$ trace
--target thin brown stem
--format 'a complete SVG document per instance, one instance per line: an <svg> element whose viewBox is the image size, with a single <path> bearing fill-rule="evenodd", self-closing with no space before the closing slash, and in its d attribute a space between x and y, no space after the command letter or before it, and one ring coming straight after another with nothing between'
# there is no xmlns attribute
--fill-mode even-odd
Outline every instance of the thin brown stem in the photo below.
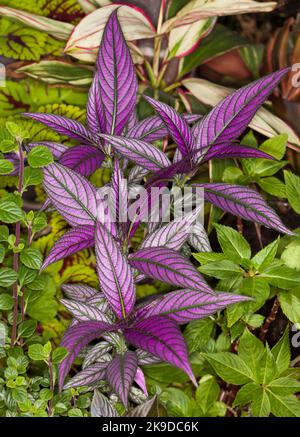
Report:
<svg viewBox="0 0 300 437"><path fill-rule="evenodd" d="M274 321L277 315L280 306L278 298L277 297L274 301L271 311L269 315L265 321L261 329L259 337L261 341L265 341L267 333L268 333L270 326Z"/></svg>

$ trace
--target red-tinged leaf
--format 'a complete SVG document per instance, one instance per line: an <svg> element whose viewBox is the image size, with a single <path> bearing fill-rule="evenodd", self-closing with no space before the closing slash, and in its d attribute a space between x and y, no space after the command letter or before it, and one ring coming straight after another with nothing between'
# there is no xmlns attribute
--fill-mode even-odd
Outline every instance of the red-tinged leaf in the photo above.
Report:
<svg viewBox="0 0 300 437"><path fill-rule="evenodd" d="M229 305L243 301L249 301L248 297L234 294L224 293L218 293L213 296L198 291L185 289L187 290L180 290L168 293L163 296L153 300L149 303L137 309L134 315L136 321L159 315L160 316L166 316L173 320L179 324L184 324L196 319L207 317L218 311L222 310Z"/></svg>
<svg viewBox="0 0 300 437"><path fill-rule="evenodd" d="M107 299L113 311L114 311L118 318L123 319L127 317L131 312L134 306L135 300L135 289L132 272L130 267L122 253L117 243L113 238L106 230L101 223L97 222L96 226L95 243L97 265L97 269L100 287Z"/></svg>
<svg viewBox="0 0 300 437"><path fill-rule="evenodd" d="M75 301L85 302L89 299L100 294L99 291L91 287L84 284L65 284L61 286L61 287L65 295L70 299L77 300Z"/></svg>
<svg viewBox="0 0 300 437"><path fill-rule="evenodd" d="M95 187L86 179L72 170L57 163L48 165L44 170L44 188L51 201L54 206L71 226L85 225L93 226L97 215L97 195Z"/></svg>
<svg viewBox="0 0 300 437"><path fill-rule="evenodd" d="M74 360L80 352L84 346L85 346L93 340L102 336L104 332L113 331L114 327L106 323L102 322L92 321L87 322L82 322L70 327L66 332L61 342L61 347L68 349L68 354L63 361L59 364L59 376L58 380L59 390L61 390L63 386L65 378L69 371Z"/></svg>
<svg viewBox="0 0 300 437"><path fill-rule="evenodd" d="M194 186L202 187L204 190L204 196L206 200L225 211L250 221L258 223L286 234L293 235L293 233L284 225L279 217L271 207L267 205L263 197L256 191L243 186L219 183L215 183L213 184L194 184Z"/></svg>
<svg viewBox="0 0 300 437"><path fill-rule="evenodd" d="M68 136L72 139L79 141L83 143L92 144L96 144L91 135L85 127L84 125L77 121L59 115L42 113L23 113L22 115L33 119L37 121L42 123L62 135Z"/></svg>
<svg viewBox="0 0 300 437"><path fill-rule="evenodd" d="M104 159L104 154L97 148L93 146L89 145L79 145L68 149L68 150L63 153L59 160L60 164L72 169L83 176L88 177L96 171L101 165Z"/></svg>
<svg viewBox="0 0 300 437"><path fill-rule="evenodd" d="M151 318L137 322L132 325L124 331L126 340L134 346L142 349L154 355L164 361L183 370L195 384L195 379L189 362L187 349L185 341L179 328L175 322L167 317L160 316L156 316Z"/></svg>
<svg viewBox="0 0 300 437"><path fill-rule="evenodd" d="M168 167L171 163L167 156L159 149L153 145L144 141L122 137L107 135L100 134L99 136L109 142L120 154L139 165L151 171L157 171L165 167Z"/></svg>
<svg viewBox="0 0 300 437"><path fill-rule="evenodd" d="M168 129L171 136L178 147L183 156L187 155L195 147L195 140L191 130L187 122L181 114L171 107L163 103L149 97L145 96L144 98L154 107L162 119L165 123Z"/></svg>
<svg viewBox="0 0 300 437"><path fill-rule="evenodd" d="M114 359L108 364L106 371L106 376L109 383L113 389L119 397L122 403L127 407L128 403L128 397L129 391L135 377L137 369L137 358L135 352L128 351L123 354L116 355Z"/></svg>
<svg viewBox="0 0 300 437"><path fill-rule="evenodd" d="M157 280L173 285L196 290L213 295L216 293L211 289L197 270L184 256L174 250L162 247L157 247L155 248L145 248L137 251L129 256L129 261L131 265L142 273Z"/></svg>
<svg viewBox="0 0 300 437"><path fill-rule="evenodd" d="M61 302L67 309L71 313L74 318L80 322L84 322L94 320L103 322L110 323L110 320L107 315L102 312L95 306L91 305L90 300L86 303L72 300L62 299Z"/></svg>
<svg viewBox="0 0 300 437"><path fill-rule="evenodd" d="M99 50L97 61L97 67L99 76L100 92L103 105L105 108L105 132L118 135L121 134L135 106L138 86L134 65L121 28L117 17L118 11L114 10L110 16L104 30Z"/></svg>
<svg viewBox="0 0 300 437"><path fill-rule="evenodd" d="M94 246L94 227L87 225L85 226L79 226L72 229L64 234L59 240L55 242L54 246L52 247L41 268L41 270L45 269L49 265L61 259L66 258L80 251Z"/></svg>
<svg viewBox="0 0 300 437"><path fill-rule="evenodd" d="M97 383L105 378L106 370L108 362L102 362L98 363L95 363L92 365L79 372L64 385L64 391L71 388L83 386L88 386Z"/></svg>

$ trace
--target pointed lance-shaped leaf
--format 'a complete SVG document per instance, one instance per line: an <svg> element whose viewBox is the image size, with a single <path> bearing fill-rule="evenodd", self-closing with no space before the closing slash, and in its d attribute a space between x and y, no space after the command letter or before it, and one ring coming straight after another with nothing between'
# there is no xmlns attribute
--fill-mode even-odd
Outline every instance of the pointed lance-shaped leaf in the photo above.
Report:
<svg viewBox="0 0 300 437"><path fill-rule="evenodd" d="M98 290L84 284L63 284L61 287L65 295L70 299L77 300L75 301L85 302L91 298L100 294Z"/></svg>
<svg viewBox="0 0 300 437"><path fill-rule="evenodd" d="M84 322L92 320L110 323L108 316L102 312L95 306L91 305L90 302L85 303L83 302L79 302L72 300L65 299L61 299L61 303L65 306L75 319L81 322Z"/></svg>
<svg viewBox="0 0 300 437"><path fill-rule="evenodd" d="M161 362L161 359L146 351L141 349L136 349L136 353L138 358L138 364L141 365L156 364Z"/></svg>
<svg viewBox="0 0 300 437"><path fill-rule="evenodd" d="M171 163L167 156L163 152L153 145L144 141L128 138L108 135L100 134L99 136L104 139L108 141L120 154L134 162L139 165L151 171L157 171L165 167L168 167Z"/></svg>
<svg viewBox="0 0 300 437"><path fill-rule="evenodd" d="M73 228L69 231L64 234L59 240L55 242L54 246L52 247L41 268L41 270L45 269L49 265L61 259L65 258L74 254L80 251L94 246L94 226L87 225L85 226L80 226Z"/></svg>
<svg viewBox="0 0 300 437"><path fill-rule="evenodd" d="M260 150L251 147L235 144L227 145L229 144L222 145L218 144L211 147L208 151L203 158L202 163L206 162L212 159L223 158L223 159L228 158L260 158L274 160L274 157Z"/></svg>
<svg viewBox="0 0 300 437"><path fill-rule="evenodd" d="M113 346L109 342L105 341L101 341L95 345L90 348L85 355L82 367L84 369L97 362L107 361L106 360L105 358L111 350Z"/></svg>
<svg viewBox="0 0 300 437"><path fill-rule="evenodd" d="M194 186L202 187L204 190L204 199L225 211L240 217L246 220L261 224L267 227L272 228L280 232L293 235L293 232L288 229L282 222L278 215L275 212L266 202L260 194L254 190L243 186L219 183L214 183L210 184L194 184Z"/></svg>
<svg viewBox="0 0 300 437"><path fill-rule="evenodd" d="M107 299L113 311L114 311L118 318L123 319L127 317L131 312L134 306L135 300L135 288L131 268L122 253L117 243L100 222L96 222L95 245L98 276L100 287Z"/></svg>
<svg viewBox="0 0 300 437"><path fill-rule="evenodd" d="M68 354L60 364L58 369L59 371L59 375L58 380L59 390L61 390L63 386L65 378L69 371L74 360L82 349L86 345L93 340L102 336L104 332L113 331L114 327L104 322L92 321L87 322L82 322L72 326L68 328L61 342L61 346L68 350Z"/></svg>
<svg viewBox="0 0 300 437"><path fill-rule="evenodd" d="M196 147L195 144L195 139L189 126L187 122L182 115L173 108L164 103L158 101L150 97L146 96L144 98L154 107L162 119L165 123L168 129L171 136L178 147L183 156L187 155L189 151Z"/></svg>
<svg viewBox="0 0 300 437"><path fill-rule="evenodd" d="M137 357L135 353L130 351L128 351L123 354L116 355L114 359L108 365L106 370L106 374L107 380L113 389L119 397L122 403L127 407L128 403L128 396L130 388L134 380L136 374L137 368Z"/></svg>
<svg viewBox="0 0 300 437"><path fill-rule="evenodd" d="M79 372L64 385L64 391L71 388L83 386L88 386L97 383L105 378L106 370L108 362L101 362L99 363L95 363Z"/></svg>
<svg viewBox="0 0 300 437"><path fill-rule="evenodd" d="M196 141L196 148L202 148L202 156L204 156L210 146L216 142L226 144L228 144L239 137L246 128L259 108L264 102L283 77L291 68L286 68L259 79L236 91L224 99L209 112L199 124L199 128L194 134Z"/></svg>
<svg viewBox="0 0 300 437"><path fill-rule="evenodd" d="M113 406L109 401L107 397L103 395L100 391L96 389L94 392L94 394L91 405L91 417L119 417L119 415L115 408Z"/></svg>
<svg viewBox="0 0 300 437"><path fill-rule="evenodd" d="M135 383L139 386L145 395L146 396L148 397L148 393L146 383L145 377L144 373L140 367L137 367L136 374L134 379Z"/></svg>
<svg viewBox="0 0 300 437"><path fill-rule="evenodd" d="M188 239L189 244L195 249L199 252L210 252L212 251L207 233L206 232L203 225L198 222L194 225L191 233L189 234Z"/></svg>
<svg viewBox="0 0 300 437"><path fill-rule="evenodd" d="M156 399L156 396L155 396L150 399L142 404L138 405L127 414L127 417L147 417L151 410L153 406Z"/></svg>
<svg viewBox="0 0 300 437"><path fill-rule="evenodd" d="M92 84L89 91L87 106L87 124L89 129L93 134L104 133L106 132L106 127L105 110L102 99L101 94L100 79L98 71L96 70Z"/></svg>
<svg viewBox="0 0 300 437"><path fill-rule="evenodd" d="M105 132L118 135L121 134L135 106L136 102L138 85L134 65L132 61L131 55L124 38L122 30L117 17L118 10L114 10L110 16L105 27L102 38L97 59L97 67L99 76L100 92L105 112L106 123Z"/></svg>
<svg viewBox="0 0 300 437"><path fill-rule="evenodd" d="M125 330L124 332L126 340L135 347L140 348L150 353L164 361L183 370L195 384L195 379L189 362L187 349L185 341L179 328L175 322L167 317L159 316L154 316L154 317L136 322Z"/></svg>
<svg viewBox="0 0 300 437"><path fill-rule="evenodd" d="M97 195L96 190L92 184L86 179L72 170L57 163L54 163L44 168L44 188L53 205L71 226L85 225L93 226L97 215Z"/></svg>
<svg viewBox="0 0 300 437"><path fill-rule="evenodd" d="M110 198L109 198L112 214L116 222L124 225L126 224L128 199L127 186L127 182L124 177L123 171L121 170L119 160L115 157L114 164L114 169L112 177L110 194Z"/></svg>
<svg viewBox="0 0 300 437"><path fill-rule="evenodd" d="M33 119L44 124L59 133L59 134L67 136L82 143L91 144L97 145L89 131L85 127L84 125L77 121L59 115L42 113L23 113L22 115Z"/></svg>
<svg viewBox="0 0 300 437"><path fill-rule="evenodd" d="M137 251L129 256L129 261L131 265L142 273L157 280L176 286L197 290L209 294L214 295L215 293L208 285L192 263L179 253L171 249L163 247L157 247L153 248L144 248Z"/></svg>
<svg viewBox="0 0 300 437"><path fill-rule="evenodd" d="M158 315L161 316L166 316L173 320L179 324L184 324L196 319L207 317L218 311L222 310L229 305L243 301L248 301L249 297L226 293L218 293L214 296L194 290L185 289L171 292L159 298L155 299L149 303L137 309L134 315L135 320L139 320L144 319Z"/></svg>
<svg viewBox="0 0 300 437"><path fill-rule="evenodd" d="M72 169L83 176L88 177L98 169L101 165L104 159L104 155L102 151L95 147L90 145L80 145L69 148L59 159L60 164Z"/></svg>

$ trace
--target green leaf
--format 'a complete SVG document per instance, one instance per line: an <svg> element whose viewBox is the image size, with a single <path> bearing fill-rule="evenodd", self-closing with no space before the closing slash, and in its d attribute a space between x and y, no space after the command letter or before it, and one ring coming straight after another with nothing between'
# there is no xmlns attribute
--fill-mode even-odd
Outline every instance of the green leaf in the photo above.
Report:
<svg viewBox="0 0 300 437"><path fill-rule="evenodd" d="M211 375L204 375L201 379L195 395L197 403L201 408L204 413L205 414L209 409L217 400L220 392L220 388L216 381L215 377Z"/></svg>
<svg viewBox="0 0 300 437"><path fill-rule="evenodd" d="M281 160L284 156L285 155L288 138L288 134L280 134L282 135L278 135L266 140L259 148L262 151L272 156L278 160Z"/></svg>
<svg viewBox="0 0 300 437"><path fill-rule="evenodd" d="M18 337L30 338L28 337L30 337L35 333L37 325L36 321L32 320L27 320L25 321L20 323L19 327L18 328Z"/></svg>
<svg viewBox="0 0 300 437"><path fill-rule="evenodd" d="M0 175L8 174L11 173L14 169L14 165L8 160L4 159L0 159Z"/></svg>
<svg viewBox="0 0 300 437"><path fill-rule="evenodd" d="M250 366L255 377L257 380L260 370L258 364L261 358L264 353L264 347L262 342L246 328L242 336L241 336L238 348L238 355L246 364Z"/></svg>
<svg viewBox="0 0 300 437"><path fill-rule="evenodd" d="M232 353L226 352L220 352L218 353L203 354L219 376L226 382L231 384L240 385L245 384L249 382L255 378L252 371L244 362L240 357Z"/></svg>
<svg viewBox="0 0 300 437"><path fill-rule="evenodd" d="M12 137L13 137L20 143L25 139L31 138L29 134L24 128L14 122L8 121L6 123L6 128L9 132Z"/></svg>
<svg viewBox="0 0 300 437"><path fill-rule="evenodd" d="M300 214L300 177L296 175L289 171L284 171L284 175L286 186L286 193L289 203L296 213Z"/></svg>
<svg viewBox="0 0 300 437"><path fill-rule="evenodd" d="M300 240L296 239L286 246L281 255L281 259L287 267L300 271Z"/></svg>
<svg viewBox="0 0 300 437"><path fill-rule="evenodd" d="M282 377L274 380L269 383L267 387L270 391L276 395L283 396L284 396L300 392L300 382L299 382L294 379L286 377Z"/></svg>
<svg viewBox="0 0 300 437"><path fill-rule="evenodd" d="M238 265L231 261L227 260L223 260L218 262L205 264L198 268L199 271L204 274L208 276L211 276L220 279L226 279L243 275L243 271Z"/></svg>
<svg viewBox="0 0 300 437"><path fill-rule="evenodd" d="M259 382L263 385L265 385L272 381L277 375L278 374L278 370L276 366L276 362L274 357L267 343L265 349L265 350L259 361L257 362L256 366L258 370L258 382Z"/></svg>
<svg viewBox="0 0 300 437"><path fill-rule="evenodd" d="M0 220L4 222L5 223L14 223L20 220L22 220L23 216L23 213L21 208L14 201L7 198L3 198L0 202Z"/></svg>
<svg viewBox="0 0 300 437"><path fill-rule="evenodd" d="M83 415L82 411L78 408L73 408L68 411L68 417L83 417Z"/></svg>
<svg viewBox="0 0 300 437"><path fill-rule="evenodd" d="M214 328L214 323L212 319L208 318L204 319L200 319L195 321L190 322L185 329L184 334L190 353L197 351L201 351L206 345L210 339Z"/></svg>
<svg viewBox="0 0 300 437"><path fill-rule="evenodd" d="M271 391L268 391L271 407L271 412L277 417L300 417L300 401L293 395L284 396L280 396L276 394Z"/></svg>
<svg viewBox="0 0 300 437"><path fill-rule="evenodd" d="M7 311L12 309L14 301L13 300L12 296L8 294L4 293L2 294L0 294L0 310L2 310Z"/></svg>
<svg viewBox="0 0 300 437"><path fill-rule="evenodd" d="M260 276L267 279L270 284L276 287L283 289L289 289L300 285L300 272L295 271L295 270L285 266L281 266L276 264L277 265L272 265L267 268L263 271Z"/></svg>
<svg viewBox="0 0 300 437"><path fill-rule="evenodd" d="M41 400L48 401L53 398L53 394L50 389L46 388L44 388L40 391L39 395Z"/></svg>
<svg viewBox="0 0 300 437"><path fill-rule="evenodd" d="M167 411L168 416L175 417L186 417L190 416L191 406L191 402L188 396L181 390L174 388L166 388L163 392L159 397L160 401Z"/></svg>
<svg viewBox="0 0 300 437"><path fill-rule="evenodd" d="M250 403L261 391L261 386L254 382L249 382L240 388L233 403L233 407L240 406L244 406Z"/></svg>
<svg viewBox="0 0 300 437"><path fill-rule="evenodd" d="M281 291L278 296L281 308L283 312L291 322L295 323L299 323L300 319L300 287L297 287L287 291Z"/></svg>
<svg viewBox="0 0 300 437"><path fill-rule="evenodd" d="M11 268L4 267L0 268L0 287L8 287L15 283L18 277L17 273Z"/></svg>
<svg viewBox="0 0 300 437"><path fill-rule="evenodd" d="M257 181L258 185L267 193L277 197L283 198L287 198L286 191L286 187L284 183L279 179L275 177L264 177L266 178L258 179Z"/></svg>
<svg viewBox="0 0 300 437"><path fill-rule="evenodd" d="M32 344L34 345L29 345L28 354L29 358L35 361L43 361L44 359L44 350L42 345L40 344Z"/></svg>
<svg viewBox="0 0 300 437"><path fill-rule="evenodd" d="M289 368L291 358L290 347L289 333L289 329L287 328L285 332L281 338L272 349L271 351L274 357L278 371L279 376L282 372L283 372Z"/></svg>
<svg viewBox="0 0 300 437"><path fill-rule="evenodd" d="M222 253L206 252L202 252L204 253L192 253L193 257L203 265L211 262L215 262L220 261L226 259L226 256Z"/></svg>
<svg viewBox="0 0 300 437"><path fill-rule="evenodd" d="M68 354L68 350L62 347L58 347L53 351L52 356L52 360L53 364L59 364Z"/></svg>
<svg viewBox="0 0 300 437"><path fill-rule="evenodd" d="M9 236L9 231L8 227L4 225L0 225L0 241L7 241L7 240Z"/></svg>
<svg viewBox="0 0 300 437"><path fill-rule="evenodd" d="M278 238L258 252L251 260L254 266L259 272L263 272L265 268L266 268L271 264L275 257L277 252L279 241L279 236Z"/></svg>
<svg viewBox="0 0 300 437"><path fill-rule="evenodd" d="M26 167L24 171L24 188L26 188L31 185L33 185L33 186L41 184L43 180L43 174L41 170L37 168Z"/></svg>
<svg viewBox="0 0 300 437"><path fill-rule="evenodd" d="M23 250L20 255L20 259L23 264L27 267L32 269L39 270L42 264L43 259L41 254L39 250L33 248L29 248Z"/></svg>
<svg viewBox="0 0 300 437"><path fill-rule="evenodd" d="M249 244L243 236L237 231L230 227L218 224L215 225L217 233L217 237L221 247L225 255L231 260L239 263L242 258L250 259L251 253L251 249Z"/></svg>
<svg viewBox="0 0 300 437"><path fill-rule="evenodd" d="M12 389L12 398L17 402L26 402L27 398L27 391L25 387L19 387Z"/></svg>
<svg viewBox="0 0 300 437"><path fill-rule="evenodd" d="M243 47L241 47L239 51L242 58L247 67L252 73L254 77L254 78L258 79L260 77L259 72L260 74L260 69L264 53L264 45L262 44L248 44Z"/></svg>
<svg viewBox="0 0 300 437"><path fill-rule="evenodd" d="M256 395L253 400L251 409L254 417L267 417L269 416L271 411L270 401L267 391L262 388Z"/></svg>
<svg viewBox="0 0 300 437"><path fill-rule="evenodd" d="M31 150L28 156L28 162L31 167L36 168L47 166L53 162L53 157L50 151L47 147L43 146L37 146L32 149Z"/></svg>
<svg viewBox="0 0 300 437"><path fill-rule="evenodd" d="M0 244L0 263L2 263L4 259L5 255L5 249L4 245Z"/></svg>

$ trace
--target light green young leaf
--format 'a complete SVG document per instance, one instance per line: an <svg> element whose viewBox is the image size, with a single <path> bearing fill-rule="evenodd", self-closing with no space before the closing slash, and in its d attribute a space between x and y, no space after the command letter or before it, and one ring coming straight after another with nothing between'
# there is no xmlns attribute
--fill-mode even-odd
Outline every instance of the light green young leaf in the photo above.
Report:
<svg viewBox="0 0 300 437"><path fill-rule="evenodd" d="M243 271L238 265L231 261L227 260L223 260L218 262L206 264L198 268L199 271L204 274L208 276L211 276L220 279L226 279L243 275Z"/></svg>
<svg viewBox="0 0 300 437"><path fill-rule="evenodd" d="M174 417L188 417L191 411L191 407L192 407L190 398L181 390L174 388L166 388L160 396L160 401L167 411L169 416Z"/></svg>
<svg viewBox="0 0 300 437"><path fill-rule="evenodd" d="M0 221L4 222L5 223L14 223L22 219L23 217L23 213L21 208L14 201L9 199L3 198L0 202Z"/></svg>
<svg viewBox="0 0 300 437"><path fill-rule="evenodd" d="M15 283L18 277L17 273L11 268L4 267L0 268L0 287L4 287L5 288L10 286Z"/></svg>
<svg viewBox="0 0 300 437"><path fill-rule="evenodd" d="M6 293L1 293L0 296L0 310L7 311L11 310L13 306L13 301L14 303L12 296Z"/></svg>
<svg viewBox="0 0 300 437"><path fill-rule="evenodd" d="M282 134L266 140L259 148L262 151L272 156L278 160L281 160L284 156L285 155L288 138L288 134Z"/></svg>
<svg viewBox="0 0 300 437"><path fill-rule="evenodd" d="M264 353L264 347L262 342L246 328L242 336L241 336L238 348L238 355L245 363L251 367L252 371L257 379L259 374L260 370L258 365L262 356Z"/></svg>
<svg viewBox="0 0 300 437"><path fill-rule="evenodd" d="M208 263L221 261L227 258L226 257L223 253L206 252L202 252L200 253L192 253L193 257L203 265Z"/></svg>
<svg viewBox="0 0 300 437"><path fill-rule="evenodd" d="M262 387L260 391L260 392L257 393L253 400L251 408L253 416L256 417L267 417L269 416L271 411L270 400L267 392Z"/></svg>
<svg viewBox="0 0 300 437"><path fill-rule="evenodd" d="M32 248L27 248L22 251L20 255L20 259L23 264L27 267L32 269L39 270L42 264L43 259L41 254L39 250Z"/></svg>
<svg viewBox="0 0 300 437"><path fill-rule="evenodd" d="M300 214L300 177L296 175L289 171L284 171L284 175L286 186L286 192L289 203L292 207L294 211Z"/></svg>
<svg viewBox="0 0 300 437"><path fill-rule="evenodd" d="M271 412L277 417L300 417L300 402L296 396L292 395L284 396L280 396L271 391L268 391L271 407Z"/></svg>
<svg viewBox="0 0 300 437"><path fill-rule="evenodd" d="M216 381L215 377L211 375L204 375L201 379L198 387L196 391L196 400L199 405L204 413L204 415L217 400L220 390L220 388Z"/></svg>
<svg viewBox="0 0 300 437"><path fill-rule="evenodd" d="M259 272L263 272L265 268L267 268L275 258L277 252L279 241L279 236L278 238L258 252L251 260L254 266Z"/></svg>
<svg viewBox="0 0 300 437"><path fill-rule="evenodd" d="M31 149L31 150L28 156L28 162L31 167L36 168L43 167L52 163L53 161L53 157L50 151L47 147L43 146L38 146Z"/></svg>
<svg viewBox="0 0 300 437"><path fill-rule="evenodd" d="M281 308L283 312L288 318L291 322L295 323L299 323L300 319L300 286L287 291L280 291L279 295L278 296Z"/></svg>
<svg viewBox="0 0 300 437"><path fill-rule="evenodd" d="M8 174L12 172L14 169L14 165L9 160L5 159L0 159L0 175Z"/></svg>
<svg viewBox="0 0 300 437"><path fill-rule="evenodd" d="M278 375L279 375L283 372L289 368L291 357L290 347L289 334L289 330L288 327L281 338L272 349L271 351L274 357L278 371Z"/></svg>
<svg viewBox="0 0 300 437"><path fill-rule="evenodd" d="M276 362L274 357L267 343L265 349L265 350L261 357L259 361L257 361L256 365L258 376L258 382L259 382L263 385L265 385L272 381L278 374L278 370L276 366Z"/></svg>
<svg viewBox="0 0 300 437"><path fill-rule="evenodd" d="M279 288L284 289L289 289L300 285L300 273L286 266L281 266L277 264L271 265L267 268L261 273L260 277L264 278L272 285Z"/></svg>
<svg viewBox="0 0 300 437"><path fill-rule="evenodd" d="M208 361L214 369L219 376L228 383L238 385L242 385L254 380L254 376L252 371L244 361L238 356L232 353L228 352L220 352L218 353L203 354Z"/></svg>
<svg viewBox="0 0 300 437"><path fill-rule="evenodd" d="M250 403L257 396L258 396L261 391L261 386L258 384L254 382L249 382L240 388L233 403L233 407L240 406L244 406Z"/></svg>
<svg viewBox="0 0 300 437"><path fill-rule="evenodd" d="M262 178L257 180L258 185L267 193L277 197L284 198L286 198L286 187L284 183L279 179L271 176L272 177L268 177Z"/></svg>
<svg viewBox="0 0 300 437"><path fill-rule="evenodd" d="M217 233L217 237L221 247L224 253L229 259L238 263L242 258L250 259L251 253L251 249L249 244L243 236L237 231L230 227L218 224L215 225Z"/></svg>
<svg viewBox="0 0 300 437"><path fill-rule="evenodd" d="M285 396L300 392L300 382L299 382L294 379L286 377L282 377L274 380L269 383L267 387L270 391L276 395L283 396Z"/></svg>

